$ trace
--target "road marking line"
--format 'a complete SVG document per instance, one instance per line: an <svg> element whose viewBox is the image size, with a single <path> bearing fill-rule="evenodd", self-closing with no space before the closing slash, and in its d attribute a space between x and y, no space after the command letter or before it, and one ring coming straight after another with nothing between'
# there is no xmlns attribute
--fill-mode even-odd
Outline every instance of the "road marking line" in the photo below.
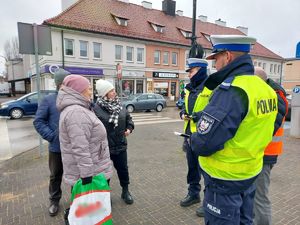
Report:
<svg viewBox="0 0 300 225"><path fill-rule="evenodd" d="M135 125L141 125L152 124L167 123L178 122L182 122L182 120L178 120L174 119L172 120L157 121L150 121L140 122L136 122Z"/></svg>
<svg viewBox="0 0 300 225"><path fill-rule="evenodd" d="M161 121L168 120L172 120L172 118L167 117L164 117L160 118L160 120L155 119L157 118L151 118L139 119L135 119L132 121L136 122L149 121Z"/></svg>

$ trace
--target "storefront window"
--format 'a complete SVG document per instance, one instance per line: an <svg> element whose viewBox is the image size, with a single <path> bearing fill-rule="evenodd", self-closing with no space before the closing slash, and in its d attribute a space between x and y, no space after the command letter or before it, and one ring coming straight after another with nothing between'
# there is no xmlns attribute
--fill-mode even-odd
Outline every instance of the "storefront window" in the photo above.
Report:
<svg viewBox="0 0 300 225"><path fill-rule="evenodd" d="M171 95L174 96L176 95L176 82L171 82Z"/></svg>
<svg viewBox="0 0 300 225"><path fill-rule="evenodd" d="M154 85L154 93L160 94L164 96L168 96L168 82L155 82Z"/></svg>
<svg viewBox="0 0 300 225"><path fill-rule="evenodd" d="M143 89L144 84L143 86L143 80L136 80L136 93L143 93L144 87Z"/></svg>

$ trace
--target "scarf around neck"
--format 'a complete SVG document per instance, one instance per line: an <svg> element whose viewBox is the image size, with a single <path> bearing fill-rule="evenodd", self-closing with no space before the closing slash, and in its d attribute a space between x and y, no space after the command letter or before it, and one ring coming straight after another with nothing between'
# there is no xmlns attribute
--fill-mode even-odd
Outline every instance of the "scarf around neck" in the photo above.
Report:
<svg viewBox="0 0 300 225"><path fill-rule="evenodd" d="M109 112L110 116L109 121L107 122L115 124L114 125L114 127L115 129L118 125L118 121L120 112L122 109L121 103L118 97L115 98L111 100L112 99L107 99L106 97L102 97L97 100L97 104L102 108Z"/></svg>

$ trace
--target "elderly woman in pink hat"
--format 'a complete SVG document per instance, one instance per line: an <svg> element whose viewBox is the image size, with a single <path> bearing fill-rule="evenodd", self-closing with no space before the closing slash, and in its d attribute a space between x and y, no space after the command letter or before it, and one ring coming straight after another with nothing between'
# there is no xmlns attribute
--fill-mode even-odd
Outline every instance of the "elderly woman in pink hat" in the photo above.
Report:
<svg viewBox="0 0 300 225"><path fill-rule="evenodd" d="M104 174L107 180L111 178L113 171L112 163L110 157L106 129L102 123L91 110L91 103L92 89L89 80L82 76L76 75L69 75L64 79L63 84L58 94L57 101L57 107L60 112L59 131L59 136L61 148L64 173L64 179L67 184L73 186L80 177L84 185L92 181L92 177L100 173Z"/></svg>
<svg viewBox="0 0 300 225"><path fill-rule="evenodd" d="M91 103L92 89L89 80L82 76L78 75L69 75L64 80L61 88L58 93L56 106L60 112L59 129L59 135L64 174L63 175L64 181L72 187L78 179L82 178L82 184L84 185L92 182L93 176L103 173L109 182L113 172L113 167L110 158L106 129L103 124L95 115L91 109ZM64 217L66 225L68 223L68 219L69 209L66 209Z"/></svg>

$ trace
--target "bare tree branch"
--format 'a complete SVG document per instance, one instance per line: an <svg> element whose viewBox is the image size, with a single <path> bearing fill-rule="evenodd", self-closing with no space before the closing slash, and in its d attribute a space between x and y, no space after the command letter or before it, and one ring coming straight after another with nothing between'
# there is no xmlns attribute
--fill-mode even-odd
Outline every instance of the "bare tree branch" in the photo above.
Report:
<svg viewBox="0 0 300 225"><path fill-rule="evenodd" d="M23 55L19 54L19 45L18 38L16 37L14 37L9 40L6 41L4 45L4 54L7 59L10 60L18 58L22 58L22 56Z"/></svg>

